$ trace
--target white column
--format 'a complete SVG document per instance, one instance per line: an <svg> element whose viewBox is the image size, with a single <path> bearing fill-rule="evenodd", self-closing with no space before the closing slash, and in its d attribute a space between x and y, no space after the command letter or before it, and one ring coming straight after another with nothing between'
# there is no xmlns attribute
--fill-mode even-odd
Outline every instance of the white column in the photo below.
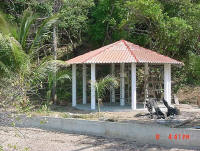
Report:
<svg viewBox="0 0 200 151"><path fill-rule="evenodd" d="M129 103L130 101L130 88L131 84L129 80L130 78L129 65L128 63L128 65L127 72L128 70L127 74L128 84L127 82L128 87L127 85L128 98L127 99Z"/></svg>
<svg viewBox="0 0 200 151"><path fill-rule="evenodd" d="M125 64L123 63L121 64L120 65L120 105L123 106L125 105L125 82L124 75L125 77L124 72Z"/></svg>
<svg viewBox="0 0 200 151"><path fill-rule="evenodd" d="M87 102L87 88L86 83L87 79L86 75L87 77L86 64L83 64L83 82L82 80L83 84L83 93L82 91L83 95L83 104L86 104Z"/></svg>
<svg viewBox="0 0 200 151"><path fill-rule="evenodd" d="M171 105L171 64L164 64L164 99L169 103L167 104Z"/></svg>
<svg viewBox="0 0 200 151"><path fill-rule="evenodd" d="M72 67L72 105L73 107L76 106L76 64L73 64Z"/></svg>
<svg viewBox="0 0 200 151"><path fill-rule="evenodd" d="M133 63L131 65L131 87L132 85L131 92L131 106L132 110L136 110L136 102L137 104L136 99L136 65L137 64Z"/></svg>
<svg viewBox="0 0 200 151"><path fill-rule="evenodd" d="M115 101L115 89L113 85L111 85L111 89L110 93L111 97L110 98L110 102L114 103ZM111 64L111 75L114 76L115 76L115 64Z"/></svg>
<svg viewBox="0 0 200 151"><path fill-rule="evenodd" d="M148 81L149 70L148 63L145 63L145 83L146 81L145 86L145 102L148 97L148 86L147 79Z"/></svg>
<svg viewBox="0 0 200 151"><path fill-rule="evenodd" d="M95 73L95 64L91 64L91 109L94 110L95 108L95 101L96 103L95 99L96 101L95 94L95 84L96 80Z"/></svg>

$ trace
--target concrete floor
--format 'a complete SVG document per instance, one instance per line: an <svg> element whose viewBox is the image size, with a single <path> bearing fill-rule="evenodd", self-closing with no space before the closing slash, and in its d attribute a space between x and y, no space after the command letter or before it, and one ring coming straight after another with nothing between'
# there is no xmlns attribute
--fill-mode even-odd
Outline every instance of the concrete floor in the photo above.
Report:
<svg viewBox="0 0 200 151"><path fill-rule="evenodd" d="M131 107L132 106L127 104L124 106L120 106L120 104L118 103L102 103L104 104L100 106L100 110L103 112L123 112L132 111ZM75 108L82 110L91 111L91 107L89 102L88 104L82 105L84 104L77 104L77 106ZM137 110L144 110L145 108L144 109L144 104L142 103L137 103ZM96 109L92 111L95 111L93 112L98 111L98 107L96 103Z"/></svg>

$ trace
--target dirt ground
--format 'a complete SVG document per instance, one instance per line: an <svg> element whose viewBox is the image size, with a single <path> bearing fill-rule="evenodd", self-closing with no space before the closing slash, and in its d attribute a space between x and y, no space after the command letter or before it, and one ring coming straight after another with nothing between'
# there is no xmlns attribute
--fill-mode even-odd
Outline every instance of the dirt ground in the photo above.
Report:
<svg viewBox="0 0 200 151"><path fill-rule="evenodd" d="M189 149L174 148L170 148L153 145L145 144L146 145L138 144L137 142L121 140L122 139L113 139L109 138L97 137L85 135L70 134L58 132L45 131L45 130L29 128L23 129L25 128L21 128L15 129L17 128L4 127L0 126L0 151L185 151Z"/></svg>
<svg viewBox="0 0 200 151"><path fill-rule="evenodd" d="M200 87L196 87L186 86L184 87L179 89L177 93L177 97L178 97L180 103L185 103L185 104L189 103L192 104L190 103L195 104L197 104L197 99L200 95Z"/></svg>
<svg viewBox="0 0 200 151"><path fill-rule="evenodd" d="M144 145L137 142L130 141L119 139L115 139L99 137L85 135L71 134L52 131L47 131L39 129L27 128L18 128L8 127L8 123L12 123L7 119L12 119L12 114L1 111L0 114L0 151L98 151L96 150L103 151L138 151L155 151L159 150L164 151L185 151L189 149L173 148L168 148L166 147L147 144ZM130 112L102 112L100 116L100 120L116 121L121 122L138 122L146 124L160 124L153 120L149 119L147 116L143 117L137 117L136 114L144 114L148 111L142 111L138 111ZM46 115L56 117L71 118L77 118L94 120L98 120L98 113L87 111L78 110L71 107L55 107L51 111L38 113L31 113L38 115ZM182 104L177 107L181 110L181 115L175 118L176 119L184 120L189 119L196 117L197 120L195 120L189 123L189 127L196 126L200 126L200 109L195 105Z"/></svg>
<svg viewBox="0 0 200 151"><path fill-rule="evenodd" d="M39 115L55 117L70 118L84 119L91 120L99 120L115 122L133 122L151 124L161 124L159 123L165 124L166 122L166 126L174 126L174 124L180 124L180 122L184 122L186 120L190 120L191 118L191 121L183 126L181 127L199 127L200 129L200 109L197 105L191 104L182 104L175 106L180 109L181 113L181 115L174 116L173 118L167 118L164 123L162 120L150 119L149 116L137 116L140 115L144 115L148 113L147 109L145 110L128 111L116 112L102 112L101 111L100 116L98 112L94 112L82 110L79 110L71 107L53 106L50 111L46 112L39 112L41 113L35 112L30 113L34 116L41 116ZM162 112L166 113L166 110Z"/></svg>

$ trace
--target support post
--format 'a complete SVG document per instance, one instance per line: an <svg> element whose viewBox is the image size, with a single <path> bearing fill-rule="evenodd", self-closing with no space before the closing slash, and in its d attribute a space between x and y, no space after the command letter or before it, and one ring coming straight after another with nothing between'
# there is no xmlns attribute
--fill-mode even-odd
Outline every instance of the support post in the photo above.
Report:
<svg viewBox="0 0 200 151"><path fill-rule="evenodd" d="M96 101L95 94L95 84L96 80L95 71L95 64L91 64L91 110L94 110L95 108L95 101L96 103L95 99Z"/></svg>
<svg viewBox="0 0 200 151"><path fill-rule="evenodd" d="M171 105L171 64L164 64L164 99L169 103L167 104Z"/></svg>
<svg viewBox="0 0 200 151"><path fill-rule="evenodd" d="M73 64L72 67L72 106L75 107L76 105L76 64Z"/></svg>
<svg viewBox="0 0 200 151"><path fill-rule="evenodd" d="M83 104L86 104L87 102L87 87L86 83L87 79L87 70L86 72L87 68L86 70L86 64L83 64L83 93L82 91L83 95L82 93L83 97Z"/></svg>
<svg viewBox="0 0 200 151"><path fill-rule="evenodd" d="M120 105L123 106L125 105L125 82L124 75L125 77L124 72L125 64L123 63L121 63L120 66Z"/></svg>
<svg viewBox="0 0 200 151"><path fill-rule="evenodd" d="M149 94L148 93L148 80L149 70L148 63L145 63L145 102L147 99Z"/></svg>
<svg viewBox="0 0 200 151"><path fill-rule="evenodd" d="M136 110L136 102L137 104L136 99L136 65L137 64L133 63L131 65L131 87L132 85L131 92L131 106L132 110Z"/></svg>
<svg viewBox="0 0 200 151"><path fill-rule="evenodd" d="M115 90L114 85L111 85L110 95L111 97L110 98L110 102L114 103L115 101ZM115 64L113 64L115 63L111 64L111 75L114 76L115 74Z"/></svg>
<svg viewBox="0 0 200 151"><path fill-rule="evenodd" d="M129 104L130 102L130 98L131 100L130 95L130 85L131 87L130 78L130 70L129 65L128 63L127 72L128 70L127 74L128 84L127 82L128 87L127 88L128 94L128 98L127 99Z"/></svg>

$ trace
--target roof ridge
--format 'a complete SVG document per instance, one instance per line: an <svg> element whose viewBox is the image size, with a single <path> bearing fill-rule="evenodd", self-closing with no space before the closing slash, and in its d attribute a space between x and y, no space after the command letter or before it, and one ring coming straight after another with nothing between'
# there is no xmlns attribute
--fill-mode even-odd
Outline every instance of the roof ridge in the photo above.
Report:
<svg viewBox="0 0 200 151"><path fill-rule="evenodd" d="M83 63L94 57L107 50L107 49L112 47L116 44L122 41L118 41L112 44L110 44L110 46L105 49L104 49L98 53L93 55L94 56L91 56L88 58L82 61L82 63ZM99 49L101 49L100 47ZM95 49L94 51L96 51ZM98 50L98 49L97 48L97 50ZM91 50L91 52L92 52L92 51Z"/></svg>
<svg viewBox="0 0 200 151"><path fill-rule="evenodd" d="M128 50L134 58L135 58L136 62L140 62L139 61L136 56L133 52L134 51L131 51L130 47L128 45L125 40L122 40L125 45L128 49Z"/></svg>

